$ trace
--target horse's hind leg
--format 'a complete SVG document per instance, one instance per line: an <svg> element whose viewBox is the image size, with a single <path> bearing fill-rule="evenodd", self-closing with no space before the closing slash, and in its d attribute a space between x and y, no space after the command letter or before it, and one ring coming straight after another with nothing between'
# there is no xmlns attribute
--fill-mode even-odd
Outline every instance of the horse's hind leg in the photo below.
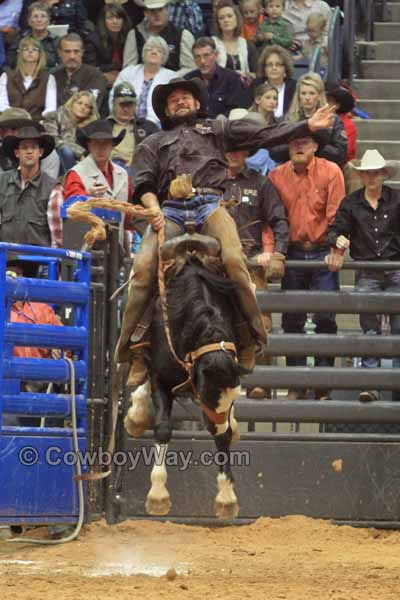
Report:
<svg viewBox="0 0 400 600"><path fill-rule="evenodd" d="M166 486L167 476L165 461L167 454L168 446L172 433L172 426L170 418L172 402L162 388L158 380L157 376L153 374L151 378L152 382L152 391L153 405L155 413L154 432L156 452L155 463L151 472L151 487L146 500L146 510L148 514L156 516L163 516L169 513L171 506L170 496Z"/></svg>

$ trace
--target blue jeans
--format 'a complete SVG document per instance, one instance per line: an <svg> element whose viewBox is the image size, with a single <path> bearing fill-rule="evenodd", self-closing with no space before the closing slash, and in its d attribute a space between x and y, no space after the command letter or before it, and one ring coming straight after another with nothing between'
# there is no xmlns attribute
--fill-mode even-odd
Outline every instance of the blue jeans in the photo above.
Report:
<svg viewBox="0 0 400 600"><path fill-rule="evenodd" d="M212 212L214 212L219 206L220 197L210 194L200 195L187 200L181 199L170 199L162 203L162 211L166 218L183 227L184 227L186 221L194 221L196 225L197 230L200 230L207 220Z"/></svg>
<svg viewBox="0 0 400 600"><path fill-rule="evenodd" d="M69 170L74 167L77 161L76 157L73 151L67 145L63 145L55 149L59 156L61 164L61 174L63 175Z"/></svg>
<svg viewBox="0 0 400 600"><path fill-rule="evenodd" d="M384 271L362 270L356 273L355 291L364 293L383 291L390 292L398 292L400 295L400 271ZM360 314L360 325L363 331L367 335L381 335L381 324L380 315L372 314ZM392 315L390 317L390 326L391 334L396 335L400 335L400 315ZM362 357L362 366L368 368L376 368L380 366L380 359L373 357ZM398 357L393 360L393 368L400 368L400 358ZM400 401L400 392L397 392L398 398Z"/></svg>
<svg viewBox="0 0 400 600"><path fill-rule="evenodd" d="M339 291L339 274L331 272L326 269L310 270L293 269L288 267L282 283L282 290L306 290ZM311 251L306 251L298 247L290 246L287 253L287 260L302 260L306 261L314 260L323 261L329 252L329 249L318 249ZM304 333L304 327L307 315L304 313L285 313L282 317L282 326L285 333ZM319 313L314 315L314 321L316 326L315 333L333 334L337 334L337 327L334 313ZM306 357L287 357L286 362L288 366L306 366ZM334 362L334 357L316 357L315 362L316 366L333 366Z"/></svg>

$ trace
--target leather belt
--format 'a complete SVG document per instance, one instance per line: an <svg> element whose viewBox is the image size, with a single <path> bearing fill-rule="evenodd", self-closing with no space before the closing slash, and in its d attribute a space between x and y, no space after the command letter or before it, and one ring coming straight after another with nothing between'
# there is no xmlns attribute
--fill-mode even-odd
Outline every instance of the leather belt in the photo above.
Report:
<svg viewBox="0 0 400 600"><path fill-rule="evenodd" d="M328 245L323 243L315 243L308 241L301 241L303 242L297 241L299 242L291 242L290 245L291 246L295 248L299 248L305 251L323 250L328 248Z"/></svg>

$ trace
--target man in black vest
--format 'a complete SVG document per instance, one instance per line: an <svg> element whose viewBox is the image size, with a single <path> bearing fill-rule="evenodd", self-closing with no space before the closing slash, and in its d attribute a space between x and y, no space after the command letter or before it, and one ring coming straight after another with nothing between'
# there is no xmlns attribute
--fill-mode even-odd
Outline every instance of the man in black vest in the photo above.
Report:
<svg viewBox="0 0 400 600"><path fill-rule="evenodd" d="M167 43L170 51L168 60L164 67L175 71L179 71L182 74L195 68L195 64L192 56L192 47L194 42L194 38L191 32L185 29L181 30L168 21L168 8L169 0L144 0L144 9L145 19L135 28L129 32L124 49L124 66L131 64L135 65L143 62L142 57L142 52L144 44L150 36L161 36Z"/></svg>
<svg viewBox="0 0 400 600"><path fill-rule="evenodd" d="M0 174L0 241L5 242L52 247L62 247L62 224L60 216L60 209L63 199L60 185L41 170L40 161L51 153L54 148L54 141L51 136L41 133L40 129L34 124L21 128L16 135L4 137L2 148L5 155L11 157L17 157L19 167Z"/></svg>

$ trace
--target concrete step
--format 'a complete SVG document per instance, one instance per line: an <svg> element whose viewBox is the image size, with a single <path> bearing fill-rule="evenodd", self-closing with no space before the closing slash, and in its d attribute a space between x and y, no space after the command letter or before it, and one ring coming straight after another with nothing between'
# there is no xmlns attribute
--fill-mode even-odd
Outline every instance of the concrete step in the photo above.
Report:
<svg viewBox="0 0 400 600"><path fill-rule="evenodd" d="M392 22L396 22L400 21L400 2L387 2L386 5L386 12L388 17L391 17Z"/></svg>
<svg viewBox="0 0 400 600"><path fill-rule="evenodd" d="M358 157L362 156L366 150L372 149L376 149L383 155L386 160L398 160L400 157L400 141L367 140L357 140L357 153Z"/></svg>
<svg viewBox="0 0 400 600"><path fill-rule="evenodd" d="M361 70L364 78L371 79L377 78L392 79L400 79L400 60L362 60L361 63Z"/></svg>
<svg viewBox="0 0 400 600"><path fill-rule="evenodd" d="M400 39L400 22L374 22L374 41L396 41Z"/></svg>
<svg viewBox="0 0 400 600"><path fill-rule="evenodd" d="M389 180L385 183L388 185L396 189L400 189L400 181Z"/></svg>
<svg viewBox="0 0 400 600"><path fill-rule="evenodd" d="M380 79L354 79L353 86L357 92L360 98L371 99L393 99L400 98L400 80L378 78Z"/></svg>
<svg viewBox="0 0 400 600"><path fill-rule="evenodd" d="M362 110L366 112L372 119L400 119L400 100L368 100L361 98L357 102L357 106Z"/></svg>
<svg viewBox="0 0 400 600"><path fill-rule="evenodd" d="M400 60L400 41L371 42L359 41L357 44L362 59L373 60Z"/></svg>
<svg viewBox="0 0 400 600"><path fill-rule="evenodd" d="M367 120L361 119L357 119L355 122L357 127L358 139L390 140L395 141L400 140L400 120L383 120L371 119Z"/></svg>

